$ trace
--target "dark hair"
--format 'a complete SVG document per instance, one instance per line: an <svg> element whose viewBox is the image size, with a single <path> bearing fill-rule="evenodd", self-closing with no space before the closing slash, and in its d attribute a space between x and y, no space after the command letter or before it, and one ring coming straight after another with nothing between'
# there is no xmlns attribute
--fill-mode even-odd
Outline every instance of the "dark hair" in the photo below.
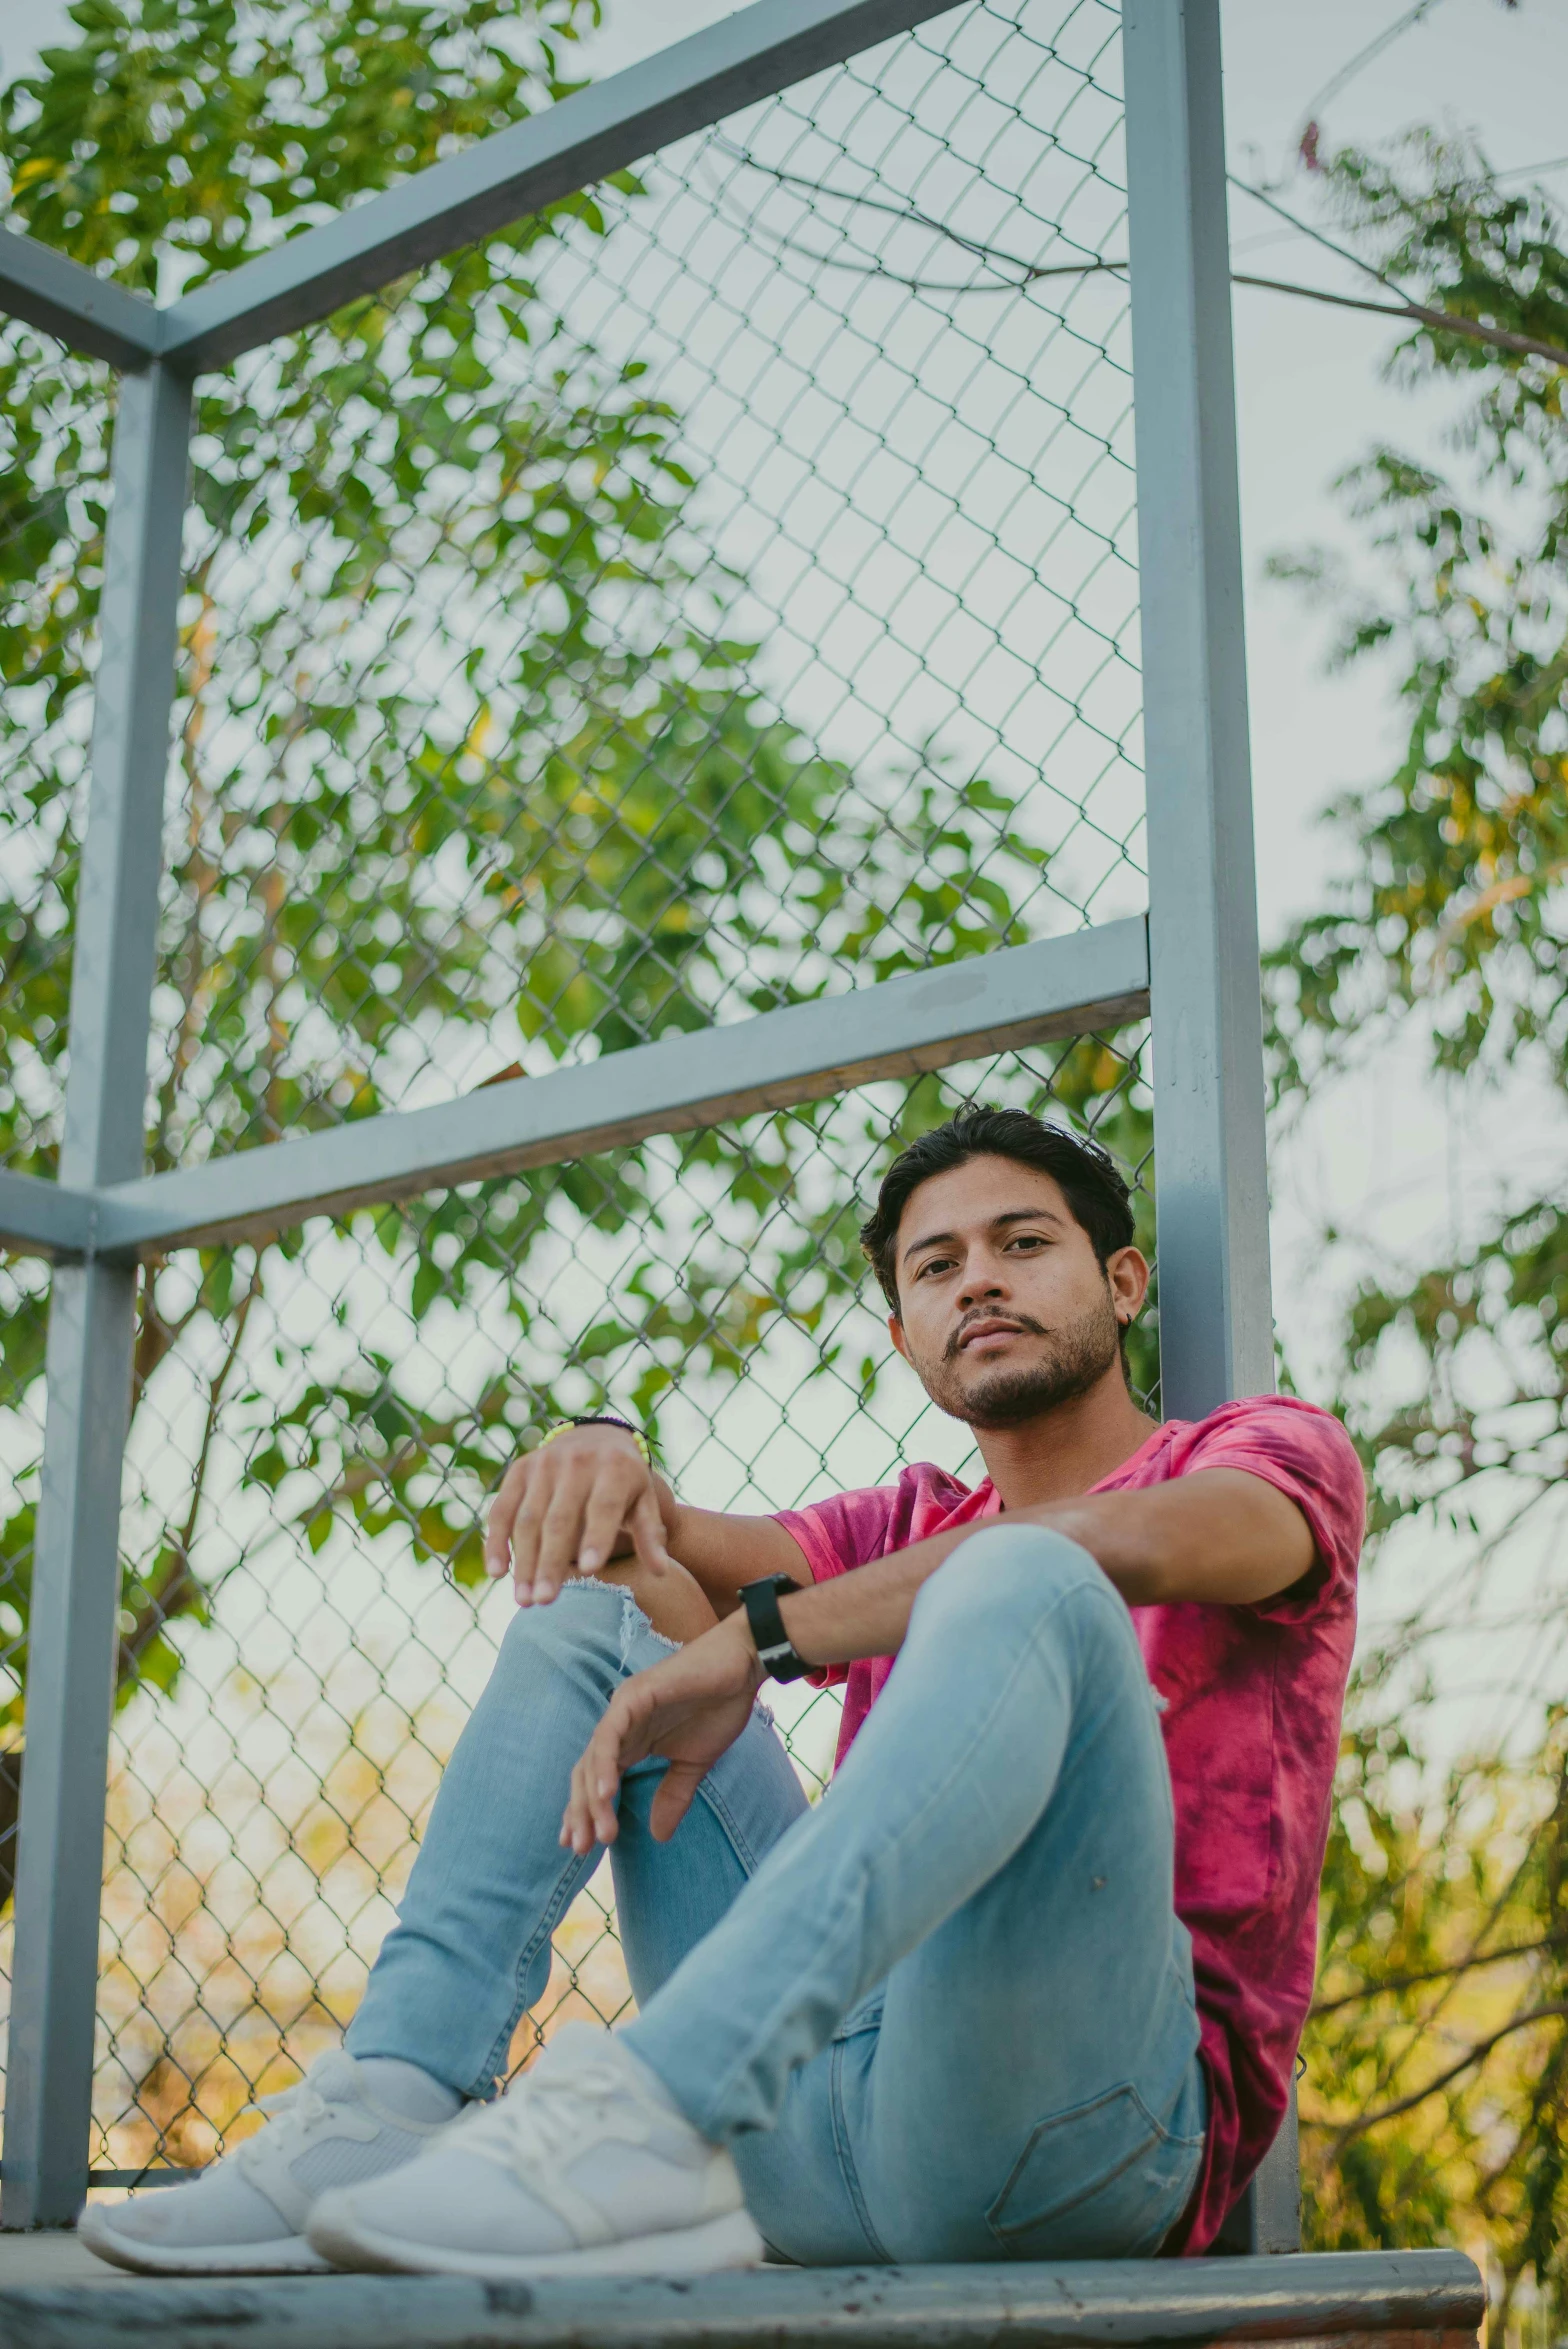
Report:
<svg viewBox="0 0 1568 2349"><path fill-rule="evenodd" d="M1083 1140L1025 1111L968 1103L946 1122L920 1136L898 1155L882 1180L875 1210L860 1229L861 1245L895 1314L900 1312L896 1275L896 1243L902 1212L913 1192L928 1179L959 1167L980 1155L1009 1159L1050 1176L1061 1188L1075 1220L1086 1233L1103 1270L1111 1255L1134 1241L1134 1221L1128 1186L1108 1153L1092 1141Z"/></svg>

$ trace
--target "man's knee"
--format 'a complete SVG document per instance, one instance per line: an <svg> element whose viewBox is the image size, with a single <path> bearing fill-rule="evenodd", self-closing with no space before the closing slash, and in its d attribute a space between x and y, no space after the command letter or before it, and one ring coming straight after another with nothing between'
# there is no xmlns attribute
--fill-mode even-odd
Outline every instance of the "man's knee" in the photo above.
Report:
<svg viewBox="0 0 1568 2349"><path fill-rule="evenodd" d="M551 1603L519 1609L504 1633L493 1670L491 1686L510 1687L543 1672L620 1669L625 1642L626 1594L616 1585L573 1581L565 1585Z"/></svg>
<svg viewBox="0 0 1568 2349"><path fill-rule="evenodd" d="M965 1540L923 1585L916 1599L911 1631L927 1626L939 1632L952 1620L1016 1622L1020 1629L1037 1625L1046 1613L1070 1617L1125 1614L1100 1567L1086 1550L1066 1536L1044 1527L1021 1524L987 1526Z"/></svg>

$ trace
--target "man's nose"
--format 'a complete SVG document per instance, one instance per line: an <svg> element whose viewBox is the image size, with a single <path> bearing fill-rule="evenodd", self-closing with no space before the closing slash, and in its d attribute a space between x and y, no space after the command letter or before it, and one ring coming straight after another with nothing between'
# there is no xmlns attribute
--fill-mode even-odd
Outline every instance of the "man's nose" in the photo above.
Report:
<svg viewBox="0 0 1568 2349"><path fill-rule="evenodd" d="M994 1260L982 1259L967 1266L959 1300L961 1308L966 1310L978 1303L995 1300L1006 1295L1006 1284L1001 1271Z"/></svg>

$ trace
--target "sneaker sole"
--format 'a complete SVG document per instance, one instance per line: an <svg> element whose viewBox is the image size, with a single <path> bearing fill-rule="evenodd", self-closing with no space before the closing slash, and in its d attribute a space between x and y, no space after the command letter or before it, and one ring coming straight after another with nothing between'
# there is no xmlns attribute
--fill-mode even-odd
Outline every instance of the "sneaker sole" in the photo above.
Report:
<svg viewBox="0 0 1568 2349"><path fill-rule="evenodd" d="M741 2210L696 2226L564 2253L525 2255L480 2252L410 2244L406 2237L387 2237L372 2228L343 2221L316 2223L309 2240L339 2268L368 2272L454 2275L504 2281L575 2277L688 2276L761 2265L765 2247L747 2212Z"/></svg>
<svg viewBox="0 0 1568 2349"><path fill-rule="evenodd" d="M129 2272L153 2275L331 2273L331 2263L316 2252L302 2234L249 2245L165 2247L137 2241L116 2232L104 2219L94 2224L97 2214L89 2211L77 2227L78 2239L99 2258Z"/></svg>

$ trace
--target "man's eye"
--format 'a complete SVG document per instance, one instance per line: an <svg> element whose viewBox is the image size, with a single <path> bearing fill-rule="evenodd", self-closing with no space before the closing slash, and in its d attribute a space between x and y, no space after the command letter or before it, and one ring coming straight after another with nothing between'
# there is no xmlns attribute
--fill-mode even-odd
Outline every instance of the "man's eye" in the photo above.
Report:
<svg viewBox="0 0 1568 2349"><path fill-rule="evenodd" d="M919 1268L916 1275L917 1279L923 1278L932 1272L949 1269L953 1260L949 1259L927 1259Z"/></svg>

